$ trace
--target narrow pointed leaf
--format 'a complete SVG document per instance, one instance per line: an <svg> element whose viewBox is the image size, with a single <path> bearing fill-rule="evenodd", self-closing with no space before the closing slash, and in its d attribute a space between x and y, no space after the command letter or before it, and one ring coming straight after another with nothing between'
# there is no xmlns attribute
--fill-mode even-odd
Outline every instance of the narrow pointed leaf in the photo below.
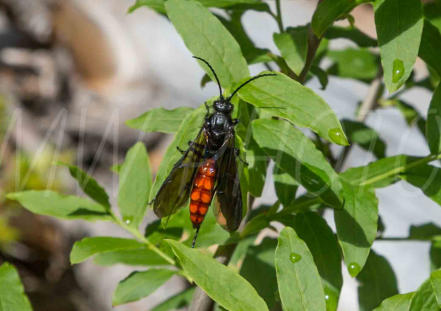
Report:
<svg viewBox="0 0 441 311"><path fill-rule="evenodd" d="M411 293L395 295L383 301L380 306L373 310L376 311L408 311L410 306L411 301L414 295L413 291Z"/></svg>
<svg viewBox="0 0 441 311"><path fill-rule="evenodd" d="M109 266L117 264L121 264L131 266L153 266L168 265L170 264L155 252L145 247L141 248L131 249L126 249L111 251L107 251L102 253L98 253L94 258L94 263L98 265L105 266Z"/></svg>
<svg viewBox="0 0 441 311"><path fill-rule="evenodd" d="M135 271L119 283L114 293L112 300L112 305L115 306L139 300L149 295L171 278L176 272L171 270L159 269L151 269L146 271Z"/></svg>
<svg viewBox="0 0 441 311"><path fill-rule="evenodd" d="M71 176L77 180L79 185L86 194L92 199L98 203L109 209L110 209L110 204L108 195L102 186L92 177L79 168L75 166L61 163L61 165L64 165L68 167L70 172Z"/></svg>
<svg viewBox="0 0 441 311"><path fill-rule="evenodd" d="M150 310L151 311L168 311L180 309L189 305L192 299L195 289L194 287L191 287L169 298L165 301Z"/></svg>
<svg viewBox="0 0 441 311"><path fill-rule="evenodd" d="M85 198L68 195L64 195L48 190L38 191L31 190L21 192L11 193L7 195L7 198L11 200L16 200L25 208L34 213L42 215L52 216L65 219L82 219L90 221L101 220L109 220L111 219L105 207Z"/></svg>
<svg viewBox="0 0 441 311"><path fill-rule="evenodd" d="M273 39L280 52L282 56L285 60L287 64L295 74L299 75L304 67L306 59L308 47L308 29L305 25L300 27L292 28L288 28L286 32L280 33L276 33L273 35Z"/></svg>
<svg viewBox="0 0 441 311"><path fill-rule="evenodd" d="M126 125L132 128L147 132L175 133L187 115L191 113L195 109L188 107L181 107L169 110L162 108L158 108L152 109L148 111L136 118L126 121Z"/></svg>
<svg viewBox="0 0 441 311"><path fill-rule="evenodd" d="M441 49L441 39L440 28L435 27L432 23L425 19L419 52L419 56L424 60L424 62L432 68L441 76L441 63L439 60L439 52Z"/></svg>
<svg viewBox="0 0 441 311"><path fill-rule="evenodd" d="M230 268L223 265L207 254L205 254L198 250L187 247L177 241L167 240L173 251L178 258L181 265L188 276L192 278L197 285L205 291L210 298L228 310L235 311L253 310L254 311L269 310L263 299L258 295L256 291L245 279Z"/></svg>
<svg viewBox="0 0 441 311"><path fill-rule="evenodd" d="M184 1L180 0L168 0L165 4L168 16L186 45L193 55L206 59L215 70L222 86L228 88L239 82L243 79L249 76L249 73L246 61L241 52L240 46L233 37L216 17L206 8L201 4L195 1L191 0ZM215 81L213 75L207 66L201 63L207 74Z"/></svg>
<svg viewBox="0 0 441 311"><path fill-rule="evenodd" d="M350 40L357 44L360 47L373 47L377 46L377 41L366 34L362 32L358 29L354 27L350 26L351 27L344 27L334 26L329 28L326 32L324 36L327 39L338 39L342 38Z"/></svg>
<svg viewBox="0 0 441 311"><path fill-rule="evenodd" d="M288 206L291 202L295 200L296 192L299 184L291 175L287 173L282 169L275 165L273 171L274 186L275 188L276 194L279 200L284 206Z"/></svg>
<svg viewBox="0 0 441 311"><path fill-rule="evenodd" d="M242 88L239 92L240 97L246 101L257 107L265 107L265 113L268 117L275 116L286 119L300 127L305 127L309 128L324 138L335 143L342 145L347 145L348 143L339 121L334 113L321 97L316 94L310 89L282 74L278 73L276 76L267 77L254 81Z"/></svg>
<svg viewBox="0 0 441 311"><path fill-rule="evenodd" d="M405 180L412 185L418 188L420 188L425 195L440 205L441 205L441 168L430 165L422 165L409 170L408 170L399 176L404 180Z"/></svg>
<svg viewBox="0 0 441 311"><path fill-rule="evenodd" d="M337 230L337 235L343 251L344 261L350 274L354 277L359 273L365 264L372 244L375 239L377 233L378 213L378 201L372 188L355 186L343 182L343 188L344 206L342 210L334 210L334 218Z"/></svg>
<svg viewBox="0 0 441 311"><path fill-rule="evenodd" d="M413 296L409 311L436 311L440 310L441 306L441 270L437 270L432 272L430 276L419 288L415 293L415 295Z"/></svg>
<svg viewBox="0 0 441 311"><path fill-rule="evenodd" d="M29 301L24 292L24 289L19 276L15 268L11 264L4 262L0 267L0 311L32 311L32 307Z"/></svg>
<svg viewBox="0 0 441 311"><path fill-rule="evenodd" d="M386 146L385 142L381 139L376 131L363 123L349 120L343 120L342 124L345 131L348 136L350 142L358 144L362 148L367 151L371 152L378 158L385 158Z"/></svg>
<svg viewBox="0 0 441 311"><path fill-rule="evenodd" d="M423 28L423 22L422 5L420 0L376 0L374 3L375 21L384 75L384 80L387 88L391 93L400 88L409 77L418 54Z"/></svg>
<svg viewBox="0 0 441 311"><path fill-rule="evenodd" d="M320 2L312 18L312 28L316 36L321 37L326 31L336 20L345 16L354 8L358 5L369 1L371 0L325 0Z"/></svg>
<svg viewBox="0 0 441 311"><path fill-rule="evenodd" d="M364 267L360 274L357 277L359 283L358 292L360 311L369 311L380 305L382 301L388 297L398 294L397 280L393 270L386 258L377 254L373 251L371 251Z"/></svg>
<svg viewBox="0 0 441 311"><path fill-rule="evenodd" d="M70 255L70 260L71 264L75 264L79 263L96 254L112 251L119 250L125 250L130 249L139 248L143 246L143 244L135 240L131 239L120 238L110 237L92 237L90 238L85 238L80 241L75 242Z"/></svg>
<svg viewBox="0 0 441 311"><path fill-rule="evenodd" d="M317 214L312 212L302 213L295 216L291 225L295 230L299 237L305 242L313 257L315 264L322 279L325 294L327 297L326 301L327 311L336 310L338 303L341 289L343 282L341 267L341 253L336 236L323 218ZM289 222L284 223L288 224Z"/></svg>
<svg viewBox="0 0 441 311"><path fill-rule="evenodd" d="M287 311L310 311L308 310L322 311L326 310L325 296L321 282L320 276L315 265L313 258L306 244L299 238L294 230L289 227L285 227L280 234L275 256L275 262L279 291L283 309Z"/></svg>
<svg viewBox="0 0 441 311"><path fill-rule="evenodd" d="M137 227L141 222L143 218L149 198L149 193L151 189L152 181L148 154L143 143L139 142L127 151L125 160L120 170L119 177L118 204L124 221L131 226Z"/></svg>

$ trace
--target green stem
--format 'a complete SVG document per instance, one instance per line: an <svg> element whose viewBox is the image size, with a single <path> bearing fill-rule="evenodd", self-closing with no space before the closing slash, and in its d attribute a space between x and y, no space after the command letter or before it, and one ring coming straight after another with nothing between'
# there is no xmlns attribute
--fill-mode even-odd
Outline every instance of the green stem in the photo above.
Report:
<svg viewBox="0 0 441 311"><path fill-rule="evenodd" d="M379 181L406 171L414 167L422 165L438 159L441 159L441 154L437 154L439 155L430 155L418 160L396 168L385 173L375 176L360 183L361 186L365 186Z"/></svg>
<svg viewBox="0 0 441 311"><path fill-rule="evenodd" d="M430 240L426 240L418 239L407 237L382 237L378 238L374 241L402 241L407 242L405 241L412 242L430 242Z"/></svg>
<svg viewBox="0 0 441 311"><path fill-rule="evenodd" d="M276 20L279 28L279 32L282 33L284 31L284 27L281 12L281 7L280 0L276 0Z"/></svg>
<svg viewBox="0 0 441 311"><path fill-rule="evenodd" d="M111 216L114 222L115 223L130 233L141 242L143 243L150 249L156 253L170 264L172 265L176 265L175 260L163 252L152 243L139 232L139 230L135 228L130 226L125 223L111 211L110 212Z"/></svg>

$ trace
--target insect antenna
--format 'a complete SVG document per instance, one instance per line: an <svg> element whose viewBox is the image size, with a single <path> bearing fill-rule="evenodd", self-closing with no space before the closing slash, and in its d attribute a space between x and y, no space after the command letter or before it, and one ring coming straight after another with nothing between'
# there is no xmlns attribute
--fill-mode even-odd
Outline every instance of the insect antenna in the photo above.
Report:
<svg viewBox="0 0 441 311"><path fill-rule="evenodd" d="M196 247L195 246L196 240L199 232L199 228L201 227L197 227L196 230L193 240L192 244L192 248Z"/></svg>
<svg viewBox="0 0 441 311"><path fill-rule="evenodd" d="M248 80L242 84L228 97L227 101L230 101L235 94L243 87L247 84L254 80L267 76L274 76L277 74L263 74L254 77Z"/></svg>
<svg viewBox="0 0 441 311"><path fill-rule="evenodd" d="M220 98L223 98L222 94L222 90L220 82L212 66L204 59L200 57L194 56L192 57L194 58L203 61L210 69L214 76L217 82L219 89L220 94Z"/></svg>

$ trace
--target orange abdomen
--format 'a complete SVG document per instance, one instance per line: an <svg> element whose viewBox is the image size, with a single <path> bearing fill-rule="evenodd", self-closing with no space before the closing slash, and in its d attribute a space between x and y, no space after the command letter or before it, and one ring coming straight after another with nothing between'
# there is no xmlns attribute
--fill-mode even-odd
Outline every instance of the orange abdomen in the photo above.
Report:
<svg viewBox="0 0 441 311"><path fill-rule="evenodd" d="M215 159L207 159L198 169L193 186L190 197L190 217L194 228L199 228L200 224L202 223L210 205L213 194L216 172L215 163Z"/></svg>

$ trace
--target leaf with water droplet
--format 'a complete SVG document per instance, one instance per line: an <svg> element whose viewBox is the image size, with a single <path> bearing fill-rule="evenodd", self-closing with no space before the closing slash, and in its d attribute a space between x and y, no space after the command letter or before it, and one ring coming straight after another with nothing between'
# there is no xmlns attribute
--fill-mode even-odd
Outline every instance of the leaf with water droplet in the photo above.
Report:
<svg viewBox="0 0 441 311"><path fill-rule="evenodd" d="M340 145L349 145L349 144L345 135L342 129L338 128L334 128L330 130L329 130L328 134L331 140L336 143Z"/></svg>
<svg viewBox="0 0 441 311"><path fill-rule="evenodd" d="M384 81L389 92L394 92L402 86L409 77L416 60L420 46L423 28L423 14L421 0L406 0L404 5L402 0L378 0L374 2L375 19L382 66L384 70Z"/></svg>
<svg viewBox="0 0 441 311"><path fill-rule="evenodd" d="M361 270L360 265L356 264L358 263L353 262L348 265L348 270L349 274L353 277L357 276L358 274Z"/></svg>
<svg viewBox="0 0 441 311"><path fill-rule="evenodd" d="M283 310L295 310L292 306L303 306L303 310L326 311L325 296L322 285L321 279L313 258L305 242L297 236L296 232L290 227L285 227L280 234L278 241L279 241L275 254L275 262L278 286Z"/></svg>
<svg viewBox="0 0 441 311"><path fill-rule="evenodd" d="M301 260L302 257L299 254L292 252L289 257L289 258L291 261L291 262L295 263Z"/></svg>
<svg viewBox="0 0 441 311"><path fill-rule="evenodd" d="M403 61L399 59L395 59L393 62L392 75L392 82L394 83L398 83L403 76L405 72Z"/></svg>

